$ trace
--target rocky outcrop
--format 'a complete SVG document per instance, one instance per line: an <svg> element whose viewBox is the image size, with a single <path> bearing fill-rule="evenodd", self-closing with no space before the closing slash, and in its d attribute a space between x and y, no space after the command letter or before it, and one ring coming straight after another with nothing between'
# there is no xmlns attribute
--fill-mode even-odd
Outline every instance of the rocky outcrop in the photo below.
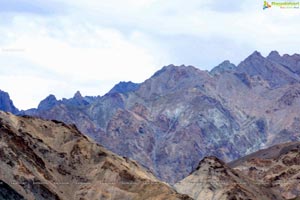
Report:
<svg viewBox="0 0 300 200"><path fill-rule="evenodd" d="M25 199L32 200L37 199L42 200L57 199L55 200L84 199L152 199L186 199L184 200L192 199L185 195L180 195L172 189L166 184L158 181L154 176L136 163L125 157L118 156L105 149L80 133L74 125L67 125L56 120L48 121L36 118L26 116L22 117L18 117L8 113L0 112L0 180L2 180L0 187L1 195L8 199L22 199L22 195Z"/></svg>

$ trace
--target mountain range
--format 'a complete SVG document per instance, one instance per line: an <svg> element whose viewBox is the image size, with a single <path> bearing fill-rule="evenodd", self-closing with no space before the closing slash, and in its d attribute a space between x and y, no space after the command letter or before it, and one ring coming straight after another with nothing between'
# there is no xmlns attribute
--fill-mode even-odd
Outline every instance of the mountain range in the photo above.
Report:
<svg viewBox="0 0 300 200"><path fill-rule="evenodd" d="M44 120L36 117L26 116L16 116L10 113L0 111L0 199L7 200L33 200L37 199L42 200L54 199L59 200L75 199L82 200L86 199L117 200L121 199L136 200L158 200L162 199L175 200L232 200L237 199L244 200L248 199L259 200L295 200L300 198L300 142L293 142L280 144L258 151L227 164L214 156L205 157L200 161L195 170L172 187L166 183L160 181L148 170L142 167L136 162L126 157L121 157L107 150L82 133L73 125L69 125L56 120Z"/></svg>
<svg viewBox="0 0 300 200"><path fill-rule="evenodd" d="M62 121L67 124L75 124L79 130L109 150L119 155L128 157L135 160L161 180L173 185L187 176L197 168L200 161L207 156L215 156L226 162L234 160L256 151L280 143L300 140L299 114L300 80L300 54L280 56L278 52L272 51L266 58L256 51L236 66L228 61L225 61L210 71L204 71L192 66L178 66L170 65L164 67L142 83L122 82L118 84L105 95L93 97L89 96L84 97L78 92L70 99L57 100L54 95L50 95L40 103L36 109L20 111L14 107L12 103L4 92L0 92L3 104L1 109L20 115L29 115L46 119Z"/></svg>

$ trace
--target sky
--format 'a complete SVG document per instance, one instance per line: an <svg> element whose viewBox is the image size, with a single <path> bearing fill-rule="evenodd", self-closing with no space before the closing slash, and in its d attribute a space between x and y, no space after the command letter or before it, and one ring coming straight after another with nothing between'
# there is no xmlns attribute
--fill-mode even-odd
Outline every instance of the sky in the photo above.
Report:
<svg viewBox="0 0 300 200"><path fill-rule="evenodd" d="M238 64L256 49L265 56L272 50L277 50L281 54L290 54L299 53L300 40L299 36L300 28L300 9L282 9L274 7L263 10L263 0L228 0L224 1L216 0L61 0L0 0L0 89L8 92L15 105L20 109L26 109L37 107L39 102L50 94L54 94L58 99L72 97L76 91L80 91L82 95L92 96L103 95L120 81L132 81L138 83L143 82L162 67L170 64L181 65L192 65L203 70L209 70L225 60L230 60L233 64Z"/></svg>

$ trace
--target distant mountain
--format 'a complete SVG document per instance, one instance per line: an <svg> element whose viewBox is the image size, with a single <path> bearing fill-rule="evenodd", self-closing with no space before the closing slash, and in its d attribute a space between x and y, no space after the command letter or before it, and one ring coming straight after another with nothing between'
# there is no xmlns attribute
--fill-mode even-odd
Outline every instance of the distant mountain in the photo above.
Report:
<svg viewBox="0 0 300 200"><path fill-rule="evenodd" d="M186 195L181 195L164 183L160 182L150 173L133 161L125 157L118 156L100 146L79 132L75 125L67 125L56 120L48 121L27 116L19 117L0 111L0 198L7 200L14 199L43 200L55 199L56 200L80 200L87 199L91 200L102 199L148 199L163 200L167 199L174 200L192 200Z"/></svg>
<svg viewBox="0 0 300 200"><path fill-rule="evenodd" d="M265 80L268 81L271 87L279 87L283 85L288 84L299 83L300 77L291 70L298 68L297 64L292 63L288 60L279 56L279 54L274 51L270 53L270 54L266 59L258 52L256 51L237 66L237 71L241 73L245 73L251 76L259 76ZM281 63L285 63L290 67L288 67Z"/></svg>
<svg viewBox="0 0 300 200"><path fill-rule="evenodd" d="M48 110L56 106L56 105L60 105L63 104L70 107L80 107L85 106L90 104L98 98L96 97L88 97L90 96L83 97L79 91L78 91L74 94L73 98L67 99L57 100L55 96L51 94L43 100L42 100L38 106L37 110Z"/></svg>
<svg viewBox="0 0 300 200"><path fill-rule="evenodd" d="M13 113L18 113L19 111L14 105L8 93L1 90L0 91L0 110Z"/></svg>
<svg viewBox="0 0 300 200"><path fill-rule="evenodd" d="M292 72L298 74L296 75L300 75L300 54L296 54L292 55L285 54L282 56L281 57L277 51L272 51L267 57L267 59L272 60L270 61L276 62L280 64Z"/></svg>
<svg viewBox="0 0 300 200"><path fill-rule="evenodd" d="M38 106L38 109L42 111L42 110L46 110L50 109L55 106L58 102L55 96L53 95L49 95L49 96L40 102Z"/></svg>
<svg viewBox="0 0 300 200"><path fill-rule="evenodd" d="M139 84L134 83L130 81L128 82L121 82L114 86L109 92L110 93L126 93L134 91L138 89L139 88Z"/></svg>
<svg viewBox="0 0 300 200"><path fill-rule="evenodd" d="M300 140L299 112L300 108L300 79L298 73L297 54L290 56L286 55L280 56L278 52L273 51L267 57L263 57L259 52L255 52L235 67L228 61L223 62L214 70L216 74L198 69L192 66L178 66L170 65L164 67L142 83L136 84L121 82L104 96L92 97L83 97L78 92L73 98L60 100L50 96L41 102L40 106L36 109L25 111L24 114L63 121L68 124L76 124L81 131L115 153L137 160L140 164L149 169L162 180L172 184L184 178L197 167L200 160L206 156L213 155L227 162L263 148L279 143Z"/></svg>
<svg viewBox="0 0 300 200"><path fill-rule="evenodd" d="M230 63L231 62L227 60L225 61L224 61L220 64L212 69L210 72L210 74L214 75L219 74L221 74L225 72L231 72L235 70L236 70L236 66L234 64Z"/></svg>

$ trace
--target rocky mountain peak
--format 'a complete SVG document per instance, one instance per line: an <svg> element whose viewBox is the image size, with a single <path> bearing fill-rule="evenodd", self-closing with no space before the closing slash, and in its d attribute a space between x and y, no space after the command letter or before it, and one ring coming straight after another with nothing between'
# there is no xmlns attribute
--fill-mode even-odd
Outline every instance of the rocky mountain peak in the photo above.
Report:
<svg viewBox="0 0 300 200"><path fill-rule="evenodd" d="M146 99L154 99L160 96L168 95L170 93L179 92L181 89L186 88L184 89L195 87L201 89L205 82L211 81L211 77L207 71L203 71L195 67L191 66L183 66L185 65L179 66L169 65L164 67L160 70L156 72L153 76L141 84L137 92L140 96Z"/></svg>
<svg viewBox="0 0 300 200"><path fill-rule="evenodd" d="M252 55L261 56L262 56L260 52L256 50L252 53Z"/></svg>
<svg viewBox="0 0 300 200"><path fill-rule="evenodd" d="M122 81L120 82L113 87L108 93L126 93L130 92L135 91L139 88L139 84L131 82L131 81L128 82Z"/></svg>
<svg viewBox="0 0 300 200"><path fill-rule="evenodd" d="M234 71L236 68L237 67L228 60L226 60L224 61L217 66L213 68L210 72L210 74L214 75L219 74L223 74L221 73L227 72Z"/></svg>
<svg viewBox="0 0 300 200"><path fill-rule="evenodd" d="M254 51L251 55L246 58L245 61L252 60L252 61L255 60L261 60L265 58L261 55L261 53L257 51Z"/></svg>
<svg viewBox="0 0 300 200"><path fill-rule="evenodd" d="M287 70L293 73L294 74L300 75L300 55L298 54L288 55L290 54L285 54L282 56L279 55L278 52L274 51L272 51L267 58L267 59L277 63L281 65Z"/></svg>
<svg viewBox="0 0 300 200"><path fill-rule="evenodd" d="M52 94L51 94L48 96L43 100L42 100L38 106L38 109L43 110L47 110L51 108L56 105L58 101L57 101L56 97Z"/></svg>
<svg viewBox="0 0 300 200"><path fill-rule="evenodd" d="M14 105L8 93L1 90L0 91L0 110L8 112L15 113L19 112L17 108Z"/></svg>
<svg viewBox="0 0 300 200"><path fill-rule="evenodd" d="M73 98L76 99L82 99L82 95L81 95L80 91L78 91L75 93Z"/></svg>
<svg viewBox="0 0 300 200"><path fill-rule="evenodd" d="M180 73L182 74L193 73L197 71L202 71L193 66L188 66L182 65L178 66L171 64L167 66L165 66L161 69L156 72L151 78L157 77L160 76L170 76L172 74Z"/></svg>
<svg viewBox="0 0 300 200"><path fill-rule="evenodd" d="M271 51L267 57L269 59L273 60L277 60L281 58L280 53L279 55L278 51L272 50L274 51Z"/></svg>
<svg viewBox="0 0 300 200"><path fill-rule="evenodd" d="M223 61L220 65L228 65L232 63L228 60Z"/></svg>
<svg viewBox="0 0 300 200"><path fill-rule="evenodd" d="M56 95L51 94L44 99L45 100L51 102L57 101L56 97L54 96Z"/></svg>
<svg viewBox="0 0 300 200"><path fill-rule="evenodd" d="M296 73L300 74L300 63L297 63L294 59L281 57L276 51L271 52L268 58L264 58L259 52L256 51L248 57L237 66L237 72L244 73L248 74L251 77L255 76L259 76L263 79L267 81L270 86L274 88L293 83L300 81L300 77Z"/></svg>
<svg viewBox="0 0 300 200"><path fill-rule="evenodd" d="M64 100L66 104L73 106L82 106L90 104L92 101L93 103L93 99L92 99L88 97L83 97L80 92L81 91L77 91L74 95L73 98L67 99Z"/></svg>
<svg viewBox="0 0 300 200"><path fill-rule="evenodd" d="M256 75L262 72L263 69L264 71L265 65L264 67L266 59L262 56L260 52L256 51L255 51L250 55L237 66L237 71L239 72L243 72L248 74L249 75Z"/></svg>

